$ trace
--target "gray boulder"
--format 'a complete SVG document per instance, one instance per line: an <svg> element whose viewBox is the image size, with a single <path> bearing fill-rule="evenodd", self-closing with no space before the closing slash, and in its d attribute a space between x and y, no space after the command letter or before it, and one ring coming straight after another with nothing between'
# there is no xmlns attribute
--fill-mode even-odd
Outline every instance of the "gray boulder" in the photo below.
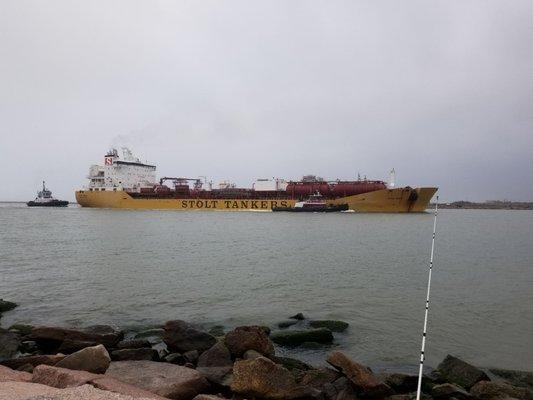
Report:
<svg viewBox="0 0 533 400"><path fill-rule="evenodd" d="M490 369L489 371L494 374L508 381L511 385L518 386L527 387L533 389L533 372L523 371L517 370L495 369Z"/></svg>
<svg viewBox="0 0 533 400"><path fill-rule="evenodd" d="M465 390L461 387L450 383L445 383L433 386L431 393L434 399L441 400L452 398L452 397L459 400L467 400L473 397Z"/></svg>
<svg viewBox="0 0 533 400"><path fill-rule="evenodd" d="M483 380L490 381L490 378L482 370L451 355L447 355L445 359L438 365L437 370L438 374L447 382L456 384L468 390L478 382Z"/></svg>
<svg viewBox="0 0 533 400"><path fill-rule="evenodd" d="M24 336L30 335L33 327L32 325L20 323L18 323L11 325L8 329L11 331L15 331L21 335Z"/></svg>
<svg viewBox="0 0 533 400"><path fill-rule="evenodd" d="M191 325L181 320L174 320L166 323L164 328L165 332L163 336L163 340L170 351L177 352L185 352L193 350L198 350L198 352L202 352L212 347L217 342L216 338L209 334L195 328Z"/></svg>
<svg viewBox="0 0 533 400"><path fill-rule="evenodd" d="M167 362L178 365L183 365L187 362L181 353L171 353L167 355L162 359Z"/></svg>
<svg viewBox="0 0 533 400"><path fill-rule="evenodd" d="M381 377L384 382L392 388L395 392L400 393L409 393L414 391L417 389L418 377L417 375L411 375L400 373L394 373L390 374L383 374Z"/></svg>
<svg viewBox="0 0 533 400"><path fill-rule="evenodd" d="M73 370L80 370L100 374L105 373L111 361L109 354L103 345L98 345L93 347L88 347L67 356L54 365L57 367L65 368Z"/></svg>
<svg viewBox="0 0 533 400"><path fill-rule="evenodd" d="M299 382L300 384L322 390L325 384L331 384L335 381L341 377L341 375L338 371L328 368L323 367L318 369L311 369L305 372L301 378Z"/></svg>
<svg viewBox="0 0 533 400"><path fill-rule="evenodd" d="M191 351L184 352L183 354L184 360L185 358L186 363L196 364L198 360L199 356L199 354L198 350L189 350Z"/></svg>
<svg viewBox="0 0 533 400"><path fill-rule="evenodd" d="M297 324L298 322L298 320L293 319L289 319L289 320L278 322L280 323L277 323L278 328L283 329L284 329Z"/></svg>
<svg viewBox="0 0 533 400"><path fill-rule="evenodd" d="M262 354L254 350L247 350L243 355L243 359L249 360L251 359L255 359L263 356Z"/></svg>
<svg viewBox="0 0 533 400"><path fill-rule="evenodd" d="M221 325L214 325L216 326L212 326L208 331L208 333L215 337L221 337L225 335L225 327Z"/></svg>
<svg viewBox="0 0 533 400"><path fill-rule="evenodd" d="M166 331L162 328L151 328L139 332L135 334L134 338L137 339L152 339L151 342L154 341L160 341ZM157 340L152 340L155 339Z"/></svg>
<svg viewBox="0 0 533 400"><path fill-rule="evenodd" d="M346 330L349 326L349 324L343 321L333 320L314 320L316 321L311 321L310 320L309 325L314 328L326 328L333 332L342 332Z"/></svg>
<svg viewBox="0 0 533 400"><path fill-rule="evenodd" d="M302 330L303 331L291 330L279 331L272 333L270 337L274 343L285 346L298 346L306 342L313 342L325 344L333 342L333 334L329 329L323 328L318 329Z"/></svg>
<svg viewBox="0 0 533 400"><path fill-rule="evenodd" d="M2 312L6 312L12 310L18 306L17 304L13 302L0 299L0 315Z"/></svg>
<svg viewBox="0 0 533 400"><path fill-rule="evenodd" d="M294 358L286 357L271 357L272 361L283 366L285 368L290 371L296 370L303 371L307 371L313 369L313 367L300 360Z"/></svg>
<svg viewBox="0 0 533 400"><path fill-rule="evenodd" d="M55 365L66 356L58 353L57 355L40 355L26 356L15 358L5 360L0 362L3 365L13 369L18 369L24 366L30 365L34 367L41 365Z"/></svg>
<svg viewBox="0 0 533 400"><path fill-rule="evenodd" d="M11 358L17 353L20 343L20 337L17 333L0 328L0 361Z"/></svg>
<svg viewBox="0 0 533 400"><path fill-rule="evenodd" d="M111 358L115 361L138 360L144 360L157 361L159 358L159 353L154 349L149 347L147 348L130 348L115 350L111 352Z"/></svg>
<svg viewBox="0 0 533 400"><path fill-rule="evenodd" d="M302 312L298 313L288 318L292 319L299 320L304 320L305 318L305 317Z"/></svg>
<svg viewBox="0 0 533 400"><path fill-rule="evenodd" d="M213 346L209 349L204 352L199 356L198 363L198 367L222 367L231 366L232 362L231 355L229 350L223 342L218 342Z"/></svg>
<svg viewBox="0 0 533 400"><path fill-rule="evenodd" d="M117 346L118 349L129 349L146 348L151 347L151 343L148 340L144 339L130 339L128 340L123 340L118 343Z"/></svg>
<svg viewBox="0 0 533 400"><path fill-rule="evenodd" d="M207 380L218 385L229 387L232 381L232 374L233 364L230 352L223 342L219 342L199 356L197 367L197 371L201 373Z"/></svg>

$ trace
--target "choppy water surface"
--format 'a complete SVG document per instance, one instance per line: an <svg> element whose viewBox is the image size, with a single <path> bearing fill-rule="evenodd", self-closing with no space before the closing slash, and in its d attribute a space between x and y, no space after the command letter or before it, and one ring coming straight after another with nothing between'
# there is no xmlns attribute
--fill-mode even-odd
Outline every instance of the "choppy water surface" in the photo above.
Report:
<svg viewBox="0 0 533 400"><path fill-rule="evenodd" d="M308 214L95 210L72 207L65 209L32 209L12 204L0 206L0 296L21 305L3 316L2 327L18 321L76 326L98 323L110 323L125 327L157 323L178 318L209 325L222 324L228 327L250 323L273 324L298 311L318 319L342 319L352 324L346 334L337 336L337 346L359 360L377 367L416 368L418 363L433 215L367 214ZM434 366L449 352L479 365L533 370L533 211L442 210L439 215L427 354L428 364ZM306 351L303 357L310 361L323 359L324 352Z"/></svg>

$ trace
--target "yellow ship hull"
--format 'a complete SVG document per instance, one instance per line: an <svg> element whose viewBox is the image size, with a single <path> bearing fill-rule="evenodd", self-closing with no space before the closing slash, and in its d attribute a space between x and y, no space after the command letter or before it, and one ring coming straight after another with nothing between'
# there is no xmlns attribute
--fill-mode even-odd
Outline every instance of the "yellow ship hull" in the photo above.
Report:
<svg viewBox="0 0 533 400"><path fill-rule="evenodd" d="M124 191L79 191L75 192L77 203L83 207L129 209L191 210L253 211L270 211L274 207L294 207L296 200L233 199L196 199L134 198ZM424 212L438 188L397 188L395 189L385 189L331 200L330 204L348 204L349 209L358 212L391 212L395 213L410 212Z"/></svg>

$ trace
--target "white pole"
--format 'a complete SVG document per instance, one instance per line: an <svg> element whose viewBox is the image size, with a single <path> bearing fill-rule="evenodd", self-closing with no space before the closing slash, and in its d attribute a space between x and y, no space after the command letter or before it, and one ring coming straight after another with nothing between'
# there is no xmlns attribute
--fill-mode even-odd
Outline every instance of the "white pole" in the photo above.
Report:
<svg viewBox="0 0 533 400"><path fill-rule="evenodd" d="M432 240L430 259L428 280L424 323L421 349L419 373L418 380L416 400L420 400L421 393L421 389L423 370L423 365L425 357L424 353L425 349L429 305L431 282L434 253L435 244L436 228L437 217L438 209L438 195L436 199L434 218L434 222Z"/></svg>

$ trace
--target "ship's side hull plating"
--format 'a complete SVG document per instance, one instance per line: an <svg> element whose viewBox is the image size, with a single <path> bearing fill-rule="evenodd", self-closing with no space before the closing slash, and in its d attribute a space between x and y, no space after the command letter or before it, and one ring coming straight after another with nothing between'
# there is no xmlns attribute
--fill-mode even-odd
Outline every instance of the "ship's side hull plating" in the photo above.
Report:
<svg viewBox="0 0 533 400"><path fill-rule="evenodd" d="M233 211L270 211L274 207L293 207L297 201L292 199L198 199L156 198L134 198L124 191L76 191L77 203L84 207L131 209L156 209L179 210L210 210ZM358 212L424 212L438 188L397 188L379 190L362 194L327 200L332 204L348 204L349 209Z"/></svg>

